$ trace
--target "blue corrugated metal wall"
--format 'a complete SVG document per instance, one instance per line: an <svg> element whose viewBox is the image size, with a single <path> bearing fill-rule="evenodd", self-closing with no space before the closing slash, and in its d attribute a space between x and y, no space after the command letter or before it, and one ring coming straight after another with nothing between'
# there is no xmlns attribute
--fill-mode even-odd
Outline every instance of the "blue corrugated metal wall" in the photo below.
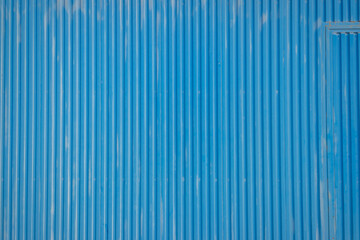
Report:
<svg viewBox="0 0 360 240"><path fill-rule="evenodd" d="M27 239L159 239L329 239L325 122L325 79L323 74L322 27L324 21L359 21L360 3L356 0L278 0L232 0L228 1L202 0L41 0L0 0L0 239ZM359 238L358 231L353 231L353 239Z"/></svg>
<svg viewBox="0 0 360 240"><path fill-rule="evenodd" d="M360 106L360 87L359 89L360 77L359 73L360 67L360 38L358 37L360 30L360 22L354 23L342 23L336 23L326 24L324 29L325 33L325 37L326 75L326 92L327 138L328 191L329 201L329 227L330 239L360 239L360 209L360 192L359 188L360 170L359 166L360 160L359 152L360 148L359 137L360 118L359 114Z"/></svg>

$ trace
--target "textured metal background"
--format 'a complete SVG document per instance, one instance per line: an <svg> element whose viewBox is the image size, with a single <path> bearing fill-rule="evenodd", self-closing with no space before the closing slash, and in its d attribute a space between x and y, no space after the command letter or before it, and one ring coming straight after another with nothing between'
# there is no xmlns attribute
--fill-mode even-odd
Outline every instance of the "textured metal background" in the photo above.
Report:
<svg viewBox="0 0 360 240"><path fill-rule="evenodd" d="M360 147L359 137L360 135L360 118L359 114L360 106L360 87L359 89L360 77L359 73L360 67L360 38L358 37L360 30L360 23L355 23L333 23L325 25L325 30L326 80L327 132L327 150L329 202L329 225L330 239L360 239L360 221L360 188L360 167L359 169L360 157L359 153Z"/></svg>
<svg viewBox="0 0 360 240"><path fill-rule="evenodd" d="M158 0L72 0L64 1L0 0L0 239L176 239L329 239L325 122L325 88L322 27L324 21L359 21L360 3L356 0L286 0L272 1ZM351 237L359 240L359 231L353 228Z"/></svg>

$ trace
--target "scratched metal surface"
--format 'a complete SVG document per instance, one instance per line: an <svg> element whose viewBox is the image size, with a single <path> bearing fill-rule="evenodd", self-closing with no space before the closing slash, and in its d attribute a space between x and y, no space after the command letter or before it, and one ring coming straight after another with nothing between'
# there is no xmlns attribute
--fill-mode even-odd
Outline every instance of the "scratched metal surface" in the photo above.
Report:
<svg viewBox="0 0 360 240"><path fill-rule="evenodd" d="M360 5L358 0L277 1L265 0L147 0L0 0L0 239L256 239L330 239L328 186L327 181L325 87L322 25L329 21L359 21ZM353 226L346 235L359 240L359 205L349 211ZM356 186L354 196L359 196L359 181L352 183Z"/></svg>

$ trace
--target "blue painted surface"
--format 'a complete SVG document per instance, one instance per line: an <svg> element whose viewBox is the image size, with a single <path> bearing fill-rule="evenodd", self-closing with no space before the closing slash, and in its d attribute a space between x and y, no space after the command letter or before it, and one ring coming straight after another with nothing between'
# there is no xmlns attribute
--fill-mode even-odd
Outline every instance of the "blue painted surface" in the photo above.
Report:
<svg viewBox="0 0 360 240"><path fill-rule="evenodd" d="M329 205L329 230L331 239L359 239L359 225L360 227L359 214L360 197L359 190L359 164L360 160L359 153L359 124L360 126L359 113L360 106L359 97L359 78L360 51L359 47L360 41L359 35L360 29L360 23L329 23L324 25L326 53L326 90L327 98L326 102L327 110L327 151L328 173Z"/></svg>
<svg viewBox="0 0 360 240"><path fill-rule="evenodd" d="M1 0L0 8L0 239L277 239L358 239L360 226L359 155L359 37L360 3L356 0L333 1L329 0L306 1L196 0Z"/></svg>

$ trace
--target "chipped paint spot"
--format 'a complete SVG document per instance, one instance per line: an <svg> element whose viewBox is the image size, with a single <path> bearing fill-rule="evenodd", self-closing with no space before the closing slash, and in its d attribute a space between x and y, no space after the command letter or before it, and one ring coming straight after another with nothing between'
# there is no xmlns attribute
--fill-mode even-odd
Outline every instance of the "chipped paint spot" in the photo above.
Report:
<svg viewBox="0 0 360 240"><path fill-rule="evenodd" d="M78 11L82 11L81 7L81 3L80 0L75 0L75 1L72 6L72 13L76 13ZM85 13L85 9L83 12Z"/></svg>
<svg viewBox="0 0 360 240"><path fill-rule="evenodd" d="M152 11L153 11L154 0L149 0L148 4L149 2L149 7L148 5L150 13Z"/></svg>
<svg viewBox="0 0 360 240"><path fill-rule="evenodd" d="M267 23L268 19L268 12L267 12L263 14L261 18L262 24L263 24Z"/></svg>
<svg viewBox="0 0 360 240"><path fill-rule="evenodd" d="M53 37L52 42L52 56L55 57L56 56L55 47L55 37Z"/></svg>
<svg viewBox="0 0 360 240"><path fill-rule="evenodd" d="M202 7L205 8L207 3L207 0L201 0Z"/></svg>
<svg viewBox="0 0 360 240"><path fill-rule="evenodd" d="M323 22L321 17L319 17L315 23L315 25L314 23L315 29L314 30L320 29L322 25L322 21Z"/></svg>
<svg viewBox="0 0 360 240"><path fill-rule="evenodd" d="M97 21L102 21L102 16L100 12L101 11L97 11L97 16L96 14L97 18Z"/></svg>
<svg viewBox="0 0 360 240"><path fill-rule="evenodd" d="M65 149L68 150L70 146L69 142L69 138L66 134L65 139Z"/></svg>
<svg viewBox="0 0 360 240"><path fill-rule="evenodd" d="M196 191L199 192L200 190L200 180L199 176L196 176Z"/></svg>

